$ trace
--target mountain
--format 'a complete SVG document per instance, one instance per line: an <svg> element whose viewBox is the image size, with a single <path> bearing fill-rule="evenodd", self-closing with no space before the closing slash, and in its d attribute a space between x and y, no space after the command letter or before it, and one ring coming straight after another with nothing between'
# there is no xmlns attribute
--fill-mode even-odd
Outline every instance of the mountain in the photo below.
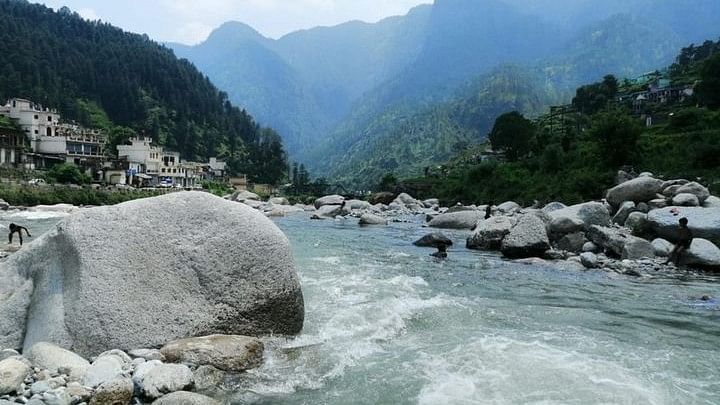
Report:
<svg viewBox="0 0 720 405"><path fill-rule="evenodd" d="M485 134L477 132L492 123L494 116L470 129L455 120L456 114L439 113L468 100L461 89L482 83L500 67L510 65L519 67L514 80L533 77L527 91L547 94L546 102L564 101L578 84L595 80L609 73L622 77L637 75L669 64L679 47L720 34L720 2L713 0L688 0L680 3L661 0L609 0L601 3L594 0L436 0L434 4L417 7L404 16L389 18L374 24L356 22L296 32L274 41L255 33L237 42L226 32L222 41L208 41L193 48L172 47L197 65L238 103L282 131L292 160L304 162L314 174L356 182L355 177L366 180L367 167L374 166L373 173L396 165L399 172L416 171L420 165L442 162L426 152L437 146L481 141ZM247 73L254 65L269 71L274 66L283 66L274 77L256 77ZM393 142L413 142L410 153L394 153ZM256 58L249 49L251 43L268 53ZM211 42L219 44L217 52L204 52ZM488 99L502 107L502 95ZM483 110L501 111L480 101ZM234 60L243 60L243 67L233 67ZM437 117L434 128L425 117ZM456 129L456 136L446 136Z"/></svg>
<svg viewBox="0 0 720 405"><path fill-rule="evenodd" d="M87 21L65 7L57 12L49 8L16 0L0 0L0 64L4 73L0 76L0 98L21 97L59 109L64 118L88 124L103 125L114 137L119 134L144 133L163 145L179 151L184 159L206 159L214 155L226 159L233 171L246 173L254 180L265 182L278 182L287 168L281 138L271 130L259 127L250 115L231 104L225 95L189 62L177 58L171 50L140 35L128 33L105 23ZM89 108L95 116L106 117L103 123L86 122ZM116 125L130 128L123 130L109 127Z"/></svg>

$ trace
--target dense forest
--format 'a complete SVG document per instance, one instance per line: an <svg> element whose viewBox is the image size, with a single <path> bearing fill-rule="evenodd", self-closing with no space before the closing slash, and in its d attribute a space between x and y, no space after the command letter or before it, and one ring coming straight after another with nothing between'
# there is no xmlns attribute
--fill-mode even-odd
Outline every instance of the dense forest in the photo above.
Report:
<svg viewBox="0 0 720 405"><path fill-rule="evenodd" d="M685 47L671 67L647 76L645 80L620 80L609 74L602 81L578 87L571 104L551 111L535 119L529 119L517 111L509 111L499 117L488 134L489 143L467 150L445 165L434 167L423 176L399 182L383 182L380 187L394 190L398 188L413 192L422 197L436 196L447 202L481 203L514 200L524 204L557 200L570 203L599 198L614 182L618 169L637 172L649 171L659 176L697 180L713 189L720 185L720 42L707 41L701 45ZM664 90L676 89L675 96L652 97L652 89L664 84ZM489 146L497 152L502 152L503 158L482 159Z"/></svg>
<svg viewBox="0 0 720 405"><path fill-rule="evenodd" d="M58 109L65 119L73 120L85 125L104 127L110 134L110 141L115 144L138 132L150 136L159 144L180 152L184 159L195 160L216 156L225 159L233 172L247 174L253 182L276 183L286 176L287 163L281 137L272 130L258 125L248 113L232 105L225 93L220 91L188 61L176 58L172 51L145 36L129 33L105 23L87 21L65 7L57 11L20 0L0 0L0 65L3 73L0 77L0 98L21 97Z"/></svg>

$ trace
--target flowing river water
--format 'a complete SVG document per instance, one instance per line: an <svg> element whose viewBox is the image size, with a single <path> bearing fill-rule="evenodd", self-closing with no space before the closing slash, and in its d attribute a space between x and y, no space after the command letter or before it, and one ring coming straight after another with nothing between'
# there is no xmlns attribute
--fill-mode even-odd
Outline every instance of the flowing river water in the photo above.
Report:
<svg viewBox="0 0 720 405"><path fill-rule="evenodd" d="M311 221L303 214L275 220L291 241L305 297L306 321L302 334L294 338L268 337L264 365L250 372L230 399L232 403L281 404L720 404L720 304L698 300L702 295L720 296L720 279L709 275L659 274L639 279L607 272L567 270L550 265L528 265L505 261L495 254L465 250L464 241L468 232L446 232L456 242L445 262L429 257L433 250L414 247L411 242L428 232L419 223L398 223L385 227L359 227L356 221ZM45 230L57 220L39 213L20 213L17 220ZM3 214L3 223L14 220Z"/></svg>

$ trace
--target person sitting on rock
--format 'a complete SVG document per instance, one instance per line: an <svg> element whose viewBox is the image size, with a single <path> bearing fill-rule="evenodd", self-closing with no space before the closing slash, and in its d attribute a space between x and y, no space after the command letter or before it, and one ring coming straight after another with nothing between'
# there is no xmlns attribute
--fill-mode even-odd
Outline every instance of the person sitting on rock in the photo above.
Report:
<svg viewBox="0 0 720 405"><path fill-rule="evenodd" d="M448 257L447 250L447 245L443 243L439 243L435 246L437 247L438 251L430 255L432 256L439 259L445 259Z"/></svg>
<svg viewBox="0 0 720 405"><path fill-rule="evenodd" d="M493 204L492 202L487 205L487 206L485 214L485 218L486 220L492 217L492 210Z"/></svg>
<svg viewBox="0 0 720 405"><path fill-rule="evenodd" d="M22 226L11 223L9 226L9 244L12 244L13 236L13 234L17 232L19 236L20 244L21 247L23 244L22 229L26 232L28 237L32 237L29 233L28 229Z"/></svg>
<svg viewBox="0 0 720 405"><path fill-rule="evenodd" d="M688 227L688 218L681 218L679 221L679 227L677 237L677 243L674 248L670 254L668 259L665 264L673 263L677 266L680 262L682 253L689 249L692 243L693 237L692 231Z"/></svg>

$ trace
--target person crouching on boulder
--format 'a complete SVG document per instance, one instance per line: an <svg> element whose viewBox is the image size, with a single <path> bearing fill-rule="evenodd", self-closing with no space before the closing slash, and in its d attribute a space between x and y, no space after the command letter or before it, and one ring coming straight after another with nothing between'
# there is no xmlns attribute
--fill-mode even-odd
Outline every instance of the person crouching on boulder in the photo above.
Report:
<svg viewBox="0 0 720 405"><path fill-rule="evenodd" d="M26 232L28 237L31 237L28 230L25 227L11 223L9 226L9 244L12 244L13 236L13 234L17 232L19 236L20 244L21 247L23 244L22 229Z"/></svg>
<svg viewBox="0 0 720 405"><path fill-rule="evenodd" d="M692 243L693 237L692 231L688 227L688 218L681 218L679 221L679 227L677 236L677 243L674 248L665 264L673 263L677 266L680 262L682 253L689 249Z"/></svg>

